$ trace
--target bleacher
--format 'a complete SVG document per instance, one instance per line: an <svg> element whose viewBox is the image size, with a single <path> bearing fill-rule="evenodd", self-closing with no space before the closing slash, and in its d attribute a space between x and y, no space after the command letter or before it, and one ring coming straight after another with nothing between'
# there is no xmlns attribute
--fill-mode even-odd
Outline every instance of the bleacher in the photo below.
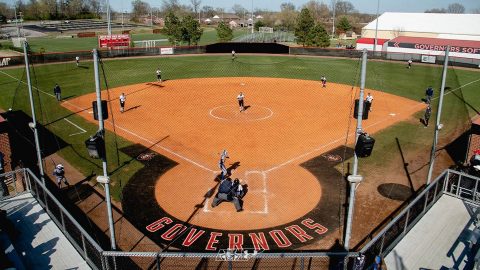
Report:
<svg viewBox="0 0 480 270"><path fill-rule="evenodd" d="M23 27L25 28L38 31L47 32L58 32L75 31L79 31L99 29L104 29L108 27L108 23L106 21L94 20L73 20L71 21L63 21L59 23L43 23L35 25L25 26ZM113 22L111 22L111 28L132 28L137 26L133 24L124 24Z"/></svg>
<svg viewBox="0 0 480 270"><path fill-rule="evenodd" d="M295 38L294 34L289 32L280 31L276 31L272 33L256 32L240 36L234 39L233 42L246 42L253 43L257 42L273 43L290 42L294 42Z"/></svg>

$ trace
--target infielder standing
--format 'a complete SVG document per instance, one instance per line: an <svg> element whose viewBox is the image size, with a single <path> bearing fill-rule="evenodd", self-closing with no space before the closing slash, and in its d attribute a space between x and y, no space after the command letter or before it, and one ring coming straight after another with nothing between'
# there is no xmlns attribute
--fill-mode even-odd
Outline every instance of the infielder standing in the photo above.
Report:
<svg viewBox="0 0 480 270"><path fill-rule="evenodd" d="M325 76L322 76L321 79L322 87L325 88L326 86L327 81Z"/></svg>
<svg viewBox="0 0 480 270"><path fill-rule="evenodd" d="M369 112L373 111L371 109L371 106L373 101L373 97L369 92L365 100L366 108L365 106L366 110L368 110Z"/></svg>
<svg viewBox="0 0 480 270"><path fill-rule="evenodd" d="M430 104L428 104L424 114L424 122L425 126L423 127L427 128L429 124L429 120L431 115L431 109Z"/></svg>
<svg viewBox="0 0 480 270"><path fill-rule="evenodd" d="M125 104L126 98L125 94L123 93L122 93L119 98L120 104L120 112L123 113L124 111Z"/></svg>
<svg viewBox="0 0 480 270"><path fill-rule="evenodd" d="M162 83L161 72L161 70L159 69L156 70L157 82L158 80L161 84Z"/></svg>
<svg viewBox="0 0 480 270"><path fill-rule="evenodd" d="M220 156L219 165L219 167L221 171L221 179L219 180L223 181L227 175L228 173L227 169L225 165L225 161L228 157L229 159L228 152L225 150L223 150Z"/></svg>
<svg viewBox="0 0 480 270"><path fill-rule="evenodd" d="M244 104L244 100L245 96L244 96L243 92L240 92L240 93L237 97L238 102L240 111L241 112L245 110Z"/></svg>

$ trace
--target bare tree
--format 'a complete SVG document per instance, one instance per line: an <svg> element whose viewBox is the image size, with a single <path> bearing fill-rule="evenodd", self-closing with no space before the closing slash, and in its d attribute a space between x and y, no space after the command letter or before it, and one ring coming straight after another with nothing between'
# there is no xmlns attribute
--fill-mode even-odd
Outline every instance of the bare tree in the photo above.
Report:
<svg viewBox="0 0 480 270"><path fill-rule="evenodd" d="M232 10L237 16L242 17L246 13L248 13L248 10L241 5L239 4L235 4L232 8Z"/></svg>
<svg viewBox="0 0 480 270"><path fill-rule="evenodd" d="M194 13L197 14L198 14L200 10L200 6L202 1L200 0L190 0L191 4L193 8Z"/></svg>
<svg viewBox="0 0 480 270"><path fill-rule="evenodd" d="M472 12L474 14L480 14L480 8L475 8L477 9L473 9Z"/></svg>
<svg viewBox="0 0 480 270"><path fill-rule="evenodd" d="M337 2L336 3L336 15L340 16L342 15L346 15L351 13L356 12L354 5L350 2L346 1L339 1Z"/></svg>
<svg viewBox="0 0 480 270"><path fill-rule="evenodd" d="M318 0L311 0L305 4L304 7L310 10L310 11L312 15L316 21L328 20L330 16L330 11L328 7L325 3L317 1Z"/></svg>
<svg viewBox="0 0 480 270"><path fill-rule="evenodd" d="M281 9L280 13L279 14L279 18L281 22L282 27L286 30L293 30L295 26L296 18L298 13L296 12L294 3L288 2L286 3L282 3L280 7Z"/></svg>
<svg viewBox="0 0 480 270"><path fill-rule="evenodd" d="M141 16L147 15L150 11L150 9L151 9L149 4L140 0L134 0L132 3L133 8L132 11L132 20L134 21L138 21Z"/></svg>
<svg viewBox="0 0 480 270"><path fill-rule="evenodd" d="M448 6L447 11L449 13L454 13L461 14L465 12L465 8L462 4L458 3L453 3Z"/></svg>
<svg viewBox="0 0 480 270"><path fill-rule="evenodd" d="M444 8L435 8L426 10L425 9L425 13L447 13L447 10Z"/></svg>

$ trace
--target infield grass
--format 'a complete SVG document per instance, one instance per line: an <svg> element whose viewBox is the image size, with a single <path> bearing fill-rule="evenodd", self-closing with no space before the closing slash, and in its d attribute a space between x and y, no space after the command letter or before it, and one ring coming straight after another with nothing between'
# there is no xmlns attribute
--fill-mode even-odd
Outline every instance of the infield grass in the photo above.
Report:
<svg viewBox="0 0 480 270"><path fill-rule="evenodd" d="M321 75L325 75L328 81L350 85L359 85L359 61L354 59L336 59L309 57L255 56L240 55L234 63L229 55L203 56L189 56L106 60L103 64L109 87L113 87L151 81L155 81L155 69L160 66L164 78L168 80L201 77L278 77L311 80L319 80ZM83 141L97 131L97 126L88 122L81 117L60 106L54 98L41 92L36 97L37 112L42 111L37 117L42 124L70 145L57 152L86 175L92 172L101 173L101 163L88 157ZM376 89L415 100L423 99L425 88L430 85L438 89L440 85L441 67L416 65L411 71L406 69L404 63L368 61L368 67L366 88ZM441 138L455 131L480 110L480 72L450 68L448 75L447 87L456 91L445 96L442 122L445 126ZM58 83L62 88L62 95L66 99L94 92L93 64L85 61L79 69L72 63L66 63L36 66L32 72L34 86L41 91L51 94L54 84ZM382 165L389 161L389 153L395 145L395 138L399 137L405 144L406 150L422 148L428 150L433 133L431 129L425 129L417 122L406 121L374 134L377 141L372 158L362 160L366 168ZM7 109L22 110L30 115L30 110L26 86L5 74L25 80L23 68L0 70L0 108ZM107 131L107 146L112 183L112 196L120 201L122 188L135 172L142 168L142 164L121 153L117 156L113 133ZM79 130L62 119L66 118L87 130L84 135L69 136ZM119 148L130 146L131 142L117 137ZM292 91L302 91L293 84ZM434 123L435 116L433 114L430 122ZM348 110L351 108L339 108L339 110ZM436 99L433 107L436 112ZM423 113L419 112L416 116L420 117ZM438 98L438 90L434 94ZM472 83L462 88L466 83Z"/></svg>

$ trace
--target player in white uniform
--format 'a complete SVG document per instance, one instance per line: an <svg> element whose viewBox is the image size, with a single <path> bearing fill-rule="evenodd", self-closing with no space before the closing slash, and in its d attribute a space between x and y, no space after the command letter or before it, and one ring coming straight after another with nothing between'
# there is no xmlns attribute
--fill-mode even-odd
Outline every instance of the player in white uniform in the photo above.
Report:
<svg viewBox="0 0 480 270"><path fill-rule="evenodd" d="M244 100L245 96L244 96L243 92L240 92L240 93L237 97L238 102L240 111L241 112L245 110L244 104Z"/></svg>
<svg viewBox="0 0 480 270"><path fill-rule="evenodd" d="M373 111L371 109L371 106L373 101L373 97L369 92L368 95L367 95L365 100L366 104L366 108L365 106L366 110L368 110L369 112Z"/></svg>
<svg viewBox="0 0 480 270"><path fill-rule="evenodd" d="M76 63L77 68L79 65L80 57L78 56L75 57Z"/></svg>
<svg viewBox="0 0 480 270"><path fill-rule="evenodd" d="M126 98L125 94L123 93L122 93L119 98L120 104L120 112L123 113L124 111L125 104Z"/></svg>
<svg viewBox="0 0 480 270"><path fill-rule="evenodd" d="M228 157L229 159L228 152L225 150L224 149L220 155L219 166L219 167L221 171L221 181L224 180L228 173L227 169L225 165L225 161Z"/></svg>
<svg viewBox="0 0 480 270"><path fill-rule="evenodd" d="M156 70L157 82L158 80L161 84L162 83L161 72L161 70L159 69Z"/></svg>
<svg viewBox="0 0 480 270"><path fill-rule="evenodd" d="M327 81L325 76L322 76L321 79L322 87L324 87L325 89Z"/></svg>

